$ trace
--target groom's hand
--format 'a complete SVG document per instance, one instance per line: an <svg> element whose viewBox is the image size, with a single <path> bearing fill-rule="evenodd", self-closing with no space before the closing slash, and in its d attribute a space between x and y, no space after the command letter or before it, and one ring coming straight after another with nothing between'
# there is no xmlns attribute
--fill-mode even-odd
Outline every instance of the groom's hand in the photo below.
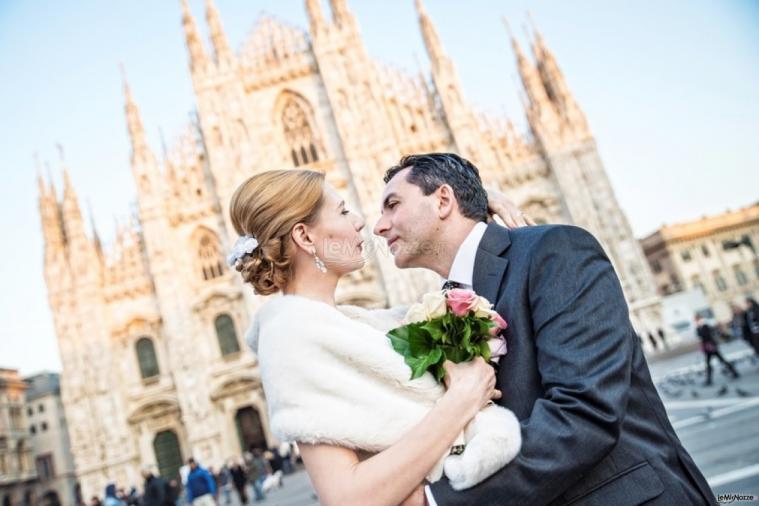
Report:
<svg viewBox="0 0 759 506"><path fill-rule="evenodd" d="M426 496L423 484L420 484L399 506L429 506L426 500Z"/></svg>

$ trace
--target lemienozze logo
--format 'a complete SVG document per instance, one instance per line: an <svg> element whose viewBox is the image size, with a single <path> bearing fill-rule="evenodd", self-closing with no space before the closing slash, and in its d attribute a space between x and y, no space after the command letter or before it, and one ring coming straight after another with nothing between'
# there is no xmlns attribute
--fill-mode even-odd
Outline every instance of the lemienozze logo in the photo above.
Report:
<svg viewBox="0 0 759 506"><path fill-rule="evenodd" d="M721 504L728 504L736 502L751 501L756 501L759 497L754 495L732 494L721 494L717 496L717 502Z"/></svg>

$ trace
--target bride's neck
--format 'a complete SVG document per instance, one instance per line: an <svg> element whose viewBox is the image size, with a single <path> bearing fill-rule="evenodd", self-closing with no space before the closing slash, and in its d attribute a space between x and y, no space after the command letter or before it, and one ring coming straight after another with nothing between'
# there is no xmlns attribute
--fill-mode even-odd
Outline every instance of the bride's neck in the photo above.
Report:
<svg viewBox="0 0 759 506"><path fill-rule="evenodd" d="M338 280L338 276L333 273L328 271L327 273L315 272L307 272L299 275L295 274L283 291L284 295L296 295L326 303L332 306L336 306L335 299L335 294Z"/></svg>

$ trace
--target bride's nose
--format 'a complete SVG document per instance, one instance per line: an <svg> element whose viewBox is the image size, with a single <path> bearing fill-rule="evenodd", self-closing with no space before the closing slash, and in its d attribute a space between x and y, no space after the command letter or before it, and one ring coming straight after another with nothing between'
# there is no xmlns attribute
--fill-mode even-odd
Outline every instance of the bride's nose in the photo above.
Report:
<svg viewBox="0 0 759 506"><path fill-rule="evenodd" d="M364 218L359 215L357 215L355 221L355 225L356 229L358 232L362 231L365 226L365 222Z"/></svg>

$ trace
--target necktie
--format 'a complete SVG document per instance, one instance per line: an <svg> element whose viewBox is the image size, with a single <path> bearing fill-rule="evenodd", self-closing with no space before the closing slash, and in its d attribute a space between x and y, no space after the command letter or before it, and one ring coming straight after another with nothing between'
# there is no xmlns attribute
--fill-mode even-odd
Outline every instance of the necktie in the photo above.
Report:
<svg viewBox="0 0 759 506"><path fill-rule="evenodd" d="M446 281L445 281L442 287L442 290L447 290L455 288L460 288L464 285L455 281L448 280Z"/></svg>

